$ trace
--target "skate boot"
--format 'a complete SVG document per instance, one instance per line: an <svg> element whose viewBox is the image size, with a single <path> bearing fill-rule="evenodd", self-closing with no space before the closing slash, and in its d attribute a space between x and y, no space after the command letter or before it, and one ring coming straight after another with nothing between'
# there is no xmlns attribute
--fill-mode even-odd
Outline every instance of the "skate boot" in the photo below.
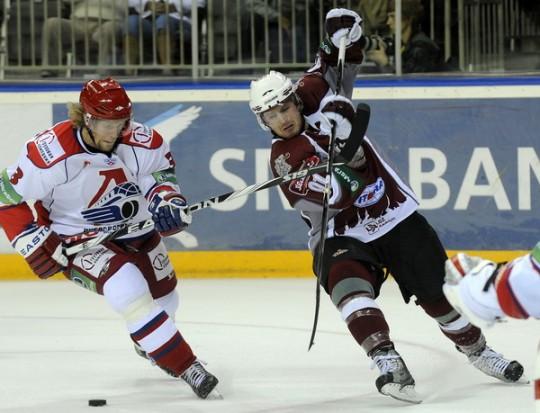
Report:
<svg viewBox="0 0 540 413"><path fill-rule="evenodd" d="M457 350L465 354L472 365L479 370L488 375L508 383L514 383L519 381L523 374L524 368L518 361L511 361L504 358L503 355L493 351L489 346L485 345L481 349L474 352L467 352L464 347L457 346Z"/></svg>
<svg viewBox="0 0 540 413"><path fill-rule="evenodd" d="M136 354L145 359L150 361L152 365L157 365L154 360L150 358L144 350L136 343L134 343L134 347ZM180 376L174 372L173 371L163 367L159 366L158 366L160 369L170 376L174 378L178 378Z"/></svg>
<svg viewBox="0 0 540 413"><path fill-rule="evenodd" d="M371 356L375 365L379 368L381 374L376 381L376 387L381 394L389 396L398 400L416 404L423 402L415 390L415 382L404 362L402 358L392 346L386 346L375 351Z"/></svg>
<svg viewBox="0 0 540 413"><path fill-rule="evenodd" d="M207 371L199 360L195 360L180 376L186 383L188 383L197 396L205 400L214 389L218 383L218 379L213 375Z"/></svg>

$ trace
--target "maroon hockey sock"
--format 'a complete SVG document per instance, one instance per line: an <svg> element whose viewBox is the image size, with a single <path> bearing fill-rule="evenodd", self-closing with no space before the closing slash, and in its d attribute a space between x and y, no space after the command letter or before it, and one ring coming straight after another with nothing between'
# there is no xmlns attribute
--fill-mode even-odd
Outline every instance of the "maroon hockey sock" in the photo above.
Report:
<svg viewBox="0 0 540 413"><path fill-rule="evenodd" d="M381 310L374 308L365 308L354 313L347 319L351 320L346 325L354 338L358 343L366 352L369 356L374 350L386 345L393 344L389 335L389 327Z"/></svg>
<svg viewBox="0 0 540 413"><path fill-rule="evenodd" d="M477 327L469 323L458 313L453 308L444 297L436 301L429 303L424 303L420 302L419 304L429 316L435 319L439 324L440 328L444 335L457 345L461 347L476 345L482 336L481 330Z"/></svg>

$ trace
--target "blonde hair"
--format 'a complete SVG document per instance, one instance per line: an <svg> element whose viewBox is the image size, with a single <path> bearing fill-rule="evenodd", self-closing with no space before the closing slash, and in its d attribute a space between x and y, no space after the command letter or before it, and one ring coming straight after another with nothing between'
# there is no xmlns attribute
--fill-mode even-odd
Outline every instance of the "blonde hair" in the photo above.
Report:
<svg viewBox="0 0 540 413"><path fill-rule="evenodd" d="M80 127L84 126L84 111L81 104L79 103L73 103L71 102L67 104L68 114L69 119L75 127Z"/></svg>

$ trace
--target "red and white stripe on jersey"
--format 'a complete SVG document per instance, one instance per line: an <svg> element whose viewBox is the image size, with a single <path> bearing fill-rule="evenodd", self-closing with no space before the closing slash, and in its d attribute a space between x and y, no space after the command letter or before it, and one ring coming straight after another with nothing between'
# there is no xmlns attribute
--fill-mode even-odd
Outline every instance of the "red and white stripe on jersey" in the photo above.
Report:
<svg viewBox="0 0 540 413"><path fill-rule="evenodd" d="M26 202L24 202L18 205L0 207L0 225L4 230L10 242L25 230L28 226L34 222L34 217L32 211Z"/></svg>
<svg viewBox="0 0 540 413"><path fill-rule="evenodd" d="M503 312L512 318L525 319L529 317L529 313L525 310L514 292L512 284L510 280L514 269L514 262L510 262L503 270L501 274L498 277L496 285L496 291L499 303Z"/></svg>

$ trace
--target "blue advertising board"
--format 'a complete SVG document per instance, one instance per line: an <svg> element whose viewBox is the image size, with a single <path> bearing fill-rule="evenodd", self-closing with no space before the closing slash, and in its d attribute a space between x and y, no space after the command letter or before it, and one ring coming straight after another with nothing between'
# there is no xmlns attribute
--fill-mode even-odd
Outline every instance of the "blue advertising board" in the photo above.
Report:
<svg viewBox="0 0 540 413"><path fill-rule="evenodd" d="M366 102L372 107L372 116L367 134L403 178L409 182L421 200L421 210L439 233L447 249L482 250L527 250L540 239L540 98L456 99L375 100ZM177 172L183 191L191 201L198 201L271 178L268 164L270 135L259 127L246 102L194 102L135 103L134 110L136 120L154 127L168 139L177 164ZM277 189L273 188L216 208L206 209L196 213L188 234L193 242L187 244L179 240L168 240L168 247L174 250L183 250L187 247L202 250L302 250L306 248L307 228L296 212L288 207ZM53 117L55 122L66 118L65 105L54 104Z"/></svg>

